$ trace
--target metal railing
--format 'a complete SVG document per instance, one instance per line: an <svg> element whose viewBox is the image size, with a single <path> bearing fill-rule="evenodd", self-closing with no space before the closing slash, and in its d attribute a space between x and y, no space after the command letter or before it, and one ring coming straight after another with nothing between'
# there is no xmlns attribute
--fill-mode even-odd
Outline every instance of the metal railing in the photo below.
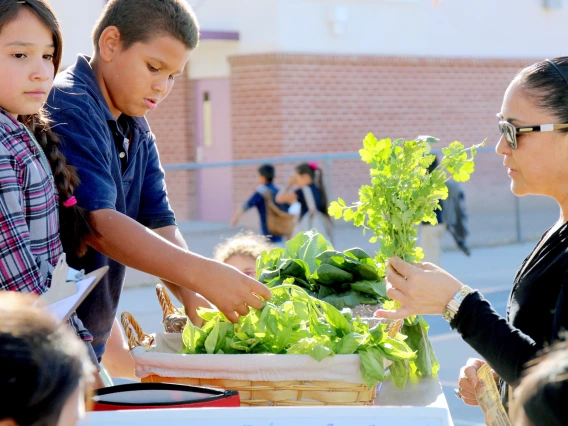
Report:
<svg viewBox="0 0 568 426"><path fill-rule="evenodd" d="M193 171L214 168L233 167L256 166L269 163L272 164L295 163L315 161L323 161L325 165L326 187L328 191L328 197L331 201L335 199L333 192L333 162L344 160L356 160L361 158L358 152L344 152L342 153L327 153L280 157L256 159L237 160L218 162L194 162L163 165L164 170L169 171ZM514 201L515 241L519 243L523 242L523 238L521 222L521 209L518 197L513 197ZM495 148L489 147L480 147L477 152L493 152ZM442 154L441 149L433 149L432 154Z"/></svg>

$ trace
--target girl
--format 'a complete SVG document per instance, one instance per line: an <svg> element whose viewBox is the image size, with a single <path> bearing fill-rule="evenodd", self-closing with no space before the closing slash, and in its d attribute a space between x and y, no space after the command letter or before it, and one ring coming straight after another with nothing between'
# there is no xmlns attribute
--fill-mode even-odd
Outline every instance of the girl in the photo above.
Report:
<svg viewBox="0 0 568 426"><path fill-rule="evenodd" d="M277 195L275 201L281 204L292 204L299 201L301 208L297 225L294 231L294 235L300 232L304 232L316 228L329 242L333 242L333 232L331 220L327 211L328 201L323 180L323 173L316 162L302 163L296 166L295 173L289 180L288 186L280 190Z"/></svg>
<svg viewBox="0 0 568 426"><path fill-rule="evenodd" d="M489 363L500 385L503 404L507 405L512 386L516 385L527 362L546 346L557 340L561 331L568 328L568 196L568 170L566 163L568 150L568 56L537 63L520 71L508 87L498 116L501 135L496 147L511 180L511 190L517 196L532 194L549 196L557 201L560 211L559 219L542 237L536 247L523 263L515 276L505 319L501 318L479 292L474 291L437 266L428 263L411 265L396 257L390 259L387 269L387 294L402 305L395 311L378 310L376 315L383 318L402 318L418 314L442 314L460 334L464 340L487 360L471 359L461 371L457 395L468 405L478 405L475 390L479 382L476 372L485 362Z"/></svg>
<svg viewBox="0 0 568 426"><path fill-rule="evenodd" d="M58 147L59 141L53 134L41 109L50 90L62 56L62 37L58 23L48 4L43 0L0 0L0 248L0 289L43 294L50 285L52 270L63 250L62 244L69 252L84 253L86 249L84 239L93 232L89 224L87 212L78 207L72 194L79 181L74 168L68 166ZM75 315L70 322L84 340L89 340L90 336Z"/></svg>

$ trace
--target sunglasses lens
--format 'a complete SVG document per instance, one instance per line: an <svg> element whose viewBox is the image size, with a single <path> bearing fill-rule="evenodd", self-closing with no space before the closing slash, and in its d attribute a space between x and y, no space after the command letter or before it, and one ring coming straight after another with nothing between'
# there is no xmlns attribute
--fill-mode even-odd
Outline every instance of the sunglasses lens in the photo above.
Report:
<svg viewBox="0 0 568 426"><path fill-rule="evenodd" d="M500 132L503 136L504 135L509 145L512 149L516 149L516 137L515 132L516 134L514 127L509 123L502 121L499 124Z"/></svg>

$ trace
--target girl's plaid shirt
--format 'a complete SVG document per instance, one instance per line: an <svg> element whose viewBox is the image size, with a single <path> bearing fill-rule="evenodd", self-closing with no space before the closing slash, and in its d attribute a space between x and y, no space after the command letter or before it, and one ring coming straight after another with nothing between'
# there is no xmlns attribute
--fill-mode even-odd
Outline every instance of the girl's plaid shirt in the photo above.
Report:
<svg viewBox="0 0 568 426"><path fill-rule="evenodd" d="M62 252L62 248L59 237L58 198L51 172L43 166L40 149L20 122L0 108L0 289L42 294L50 285L53 266Z"/></svg>

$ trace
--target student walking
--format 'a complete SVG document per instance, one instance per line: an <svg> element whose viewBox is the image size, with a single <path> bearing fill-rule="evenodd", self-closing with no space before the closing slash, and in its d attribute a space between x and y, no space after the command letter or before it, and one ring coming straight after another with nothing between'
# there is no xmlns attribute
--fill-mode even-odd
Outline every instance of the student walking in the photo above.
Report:
<svg viewBox="0 0 568 426"><path fill-rule="evenodd" d="M316 228L329 242L333 242L333 228L331 219L328 213L328 201L323 179L323 172L316 162L302 163L296 166L294 175L290 177L287 187L280 190L276 197L276 202L291 204L299 202L301 207L297 225L294 230L294 235Z"/></svg>
<svg viewBox="0 0 568 426"><path fill-rule="evenodd" d="M267 208L266 199L267 195L273 202L279 189L273 182L275 177L275 168L270 164L265 164L258 168L258 181L259 185L251 196L234 214L230 223L234 228L242 215L251 208L256 207L259 214L261 231L263 235L269 238L270 242L274 243L278 243L282 241L282 236L272 235L269 230L267 224ZM286 211L287 205L277 205L281 210Z"/></svg>

